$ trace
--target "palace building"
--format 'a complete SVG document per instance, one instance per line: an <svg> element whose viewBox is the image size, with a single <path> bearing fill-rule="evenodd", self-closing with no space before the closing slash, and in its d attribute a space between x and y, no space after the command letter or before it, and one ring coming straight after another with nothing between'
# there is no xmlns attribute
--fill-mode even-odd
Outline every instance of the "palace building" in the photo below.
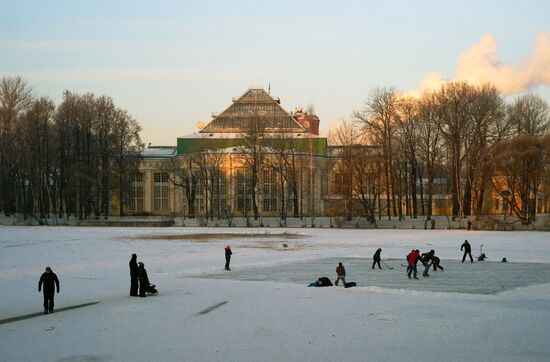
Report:
<svg viewBox="0 0 550 362"><path fill-rule="evenodd" d="M279 99L260 88L250 88L237 98L221 113L212 115L212 120L196 133L177 138L177 146L150 146L142 152L139 171L131 176L131 188L124 213L131 215L146 215L196 217L218 219L274 217L284 221L288 217L321 216L360 216L369 219L386 215L388 204L381 180L380 160L376 156L376 148L367 146L330 146L326 137L319 135L319 117L300 108L289 112L282 107ZM446 177L442 174L435 176L432 201L432 215L450 215L452 207ZM419 203L426 207L427 199L423 196L424 182L419 187ZM410 204L410 195L398 198L403 210ZM488 213L500 213L499 206L488 204ZM427 208L418 205L418 215Z"/></svg>
<svg viewBox="0 0 550 362"><path fill-rule="evenodd" d="M126 213L140 215L161 215L212 216L217 218L259 216L295 217L312 214L324 215L324 199L327 193L327 138L318 135L319 118L298 108L289 114L280 104L280 100L272 96L262 89L251 87L220 114L213 114L213 120L196 133L177 138L177 146L150 146L143 151L140 171L132 176L132 187Z"/></svg>

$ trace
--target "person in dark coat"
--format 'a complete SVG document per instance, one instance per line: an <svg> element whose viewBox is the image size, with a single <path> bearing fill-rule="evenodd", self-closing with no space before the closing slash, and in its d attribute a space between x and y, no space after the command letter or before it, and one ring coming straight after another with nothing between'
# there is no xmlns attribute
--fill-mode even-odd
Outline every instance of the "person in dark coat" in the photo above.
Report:
<svg viewBox="0 0 550 362"><path fill-rule="evenodd" d="M325 277L322 277L318 278L318 287L326 287L333 286L333 285L329 278Z"/></svg>
<svg viewBox="0 0 550 362"><path fill-rule="evenodd" d="M140 262L138 264L138 269L139 289L139 296L142 297L146 297L146 293L149 286L149 281L146 269L144 267L144 263Z"/></svg>
<svg viewBox="0 0 550 362"><path fill-rule="evenodd" d="M137 256L136 254L132 254L131 259L129 263L131 282L130 292L130 296L134 296L137 297L138 295L138 271Z"/></svg>
<svg viewBox="0 0 550 362"><path fill-rule="evenodd" d="M422 262L424 266L424 270L423 275L424 277L428 277L429 276L428 272L429 270L435 254L435 252L433 249L428 252L421 255L421 262Z"/></svg>
<svg viewBox="0 0 550 362"><path fill-rule="evenodd" d="M417 266L416 268L417 263L420 259L420 253L418 249L414 250L413 250L408 254L406 258L408 263L407 271L407 275L410 280L411 278L411 274L414 273L414 279L418 279L417 276Z"/></svg>
<svg viewBox="0 0 550 362"><path fill-rule="evenodd" d="M231 248L229 244L227 244L225 248L225 259L226 261L225 266L225 270L231 271L229 270L231 270L229 266L230 266L230 262L232 253Z"/></svg>
<svg viewBox="0 0 550 362"><path fill-rule="evenodd" d="M335 280L335 285L338 286L338 283L341 279L345 286L345 280L346 272L344 267L342 263L340 262L336 269L337 277L336 282Z"/></svg>
<svg viewBox="0 0 550 362"><path fill-rule="evenodd" d="M382 249L380 248L378 248L373 257L373 260L372 269L375 269L375 264L378 264L378 268L381 269L382 269L380 264L381 258L380 254L381 254Z"/></svg>
<svg viewBox="0 0 550 362"><path fill-rule="evenodd" d="M442 272L444 269L441 265L440 267L440 258L436 256L433 256L432 261L433 270L436 271L437 271L438 267Z"/></svg>
<svg viewBox="0 0 550 362"><path fill-rule="evenodd" d="M473 262L473 258L471 254L471 246L467 240L465 240L461 247L461 251L464 250L464 254L462 259L462 263L464 263L465 260L467 255L468 255L471 261L472 264Z"/></svg>
<svg viewBox="0 0 550 362"><path fill-rule="evenodd" d="M59 281L56 275L49 266L47 266L44 273L41 276L38 285L38 291L40 292L43 285L44 307L44 314L53 313L54 305L54 295L55 290L54 285L57 289L58 294L60 289L59 285Z"/></svg>

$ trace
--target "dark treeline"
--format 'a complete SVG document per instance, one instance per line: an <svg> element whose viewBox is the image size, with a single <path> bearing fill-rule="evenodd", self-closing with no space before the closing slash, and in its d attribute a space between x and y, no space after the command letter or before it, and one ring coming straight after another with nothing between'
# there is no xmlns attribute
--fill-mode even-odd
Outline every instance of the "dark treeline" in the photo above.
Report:
<svg viewBox="0 0 550 362"><path fill-rule="evenodd" d="M137 169L139 159L134 156L142 147L139 133L142 127L124 110L117 108L109 96L96 96L90 93L80 95L67 91L63 95L63 101L57 106L48 97L35 97L31 89L21 77L2 77L0 84L0 211L7 215L18 213L39 219L65 217L72 215L80 218L108 216L114 195L124 205L129 175ZM124 207L119 207L120 214L124 214Z"/></svg>
<svg viewBox="0 0 550 362"><path fill-rule="evenodd" d="M407 97L392 88L373 89L361 108L353 113L353 123L347 123L331 134L331 144L344 146L341 152L342 161L339 166L342 194L349 195L345 212L348 219L357 215L372 218L376 216L399 217L423 215L432 216L432 201L435 195L449 195L449 216L460 217L486 214L491 190L501 199L503 212L518 216L525 223L533 222L536 212L537 194L544 185L549 185L550 153L550 108L544 100L533 94L523 95L508 103L492 85L474 86L461 82L447 83L438 90L427 93L420 98Z"/></svg>

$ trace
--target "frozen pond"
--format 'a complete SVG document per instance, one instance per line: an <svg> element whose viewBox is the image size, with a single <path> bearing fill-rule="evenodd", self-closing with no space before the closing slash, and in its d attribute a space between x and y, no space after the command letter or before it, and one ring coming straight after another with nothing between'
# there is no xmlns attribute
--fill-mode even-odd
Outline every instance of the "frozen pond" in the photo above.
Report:
<svg viewBox="0 0 550 362"><path fill-rule="evenodd" d="M404 261L392 259L385 260L386 265L395 269L389 270L383 265L384 269L371 269L373 259L341 257L342 258L327 258L309 261L274 266L256 267L251 267L243 269L235 268L230 272L207 274L207 278L244 280L249 281L260 281L289 282L306 285L322 276L326 276L334 282L336 278L335 269L339 262L343 263L346 269L346 281L355 281L358 287L365 286L371 286L394 289L403 289L423 291L480 294L492 294L520 287L538 284L550 283L550 263L504 263L492 261L474 262L473 264L468 261L462 264L460 260L442 260L440 265L444 267L444 271L434 271L431 267L429 273L430 277L424 278L422 274L424 268L419 262L418 269L418 280L409 280L406 275L406 269Z"/></svg>
<svg viewBox="0 0 550 362"><path fill-rule="evenodd" d="M0 360L5 361L239 361L428 361L550 361L550 234L537 232L470 232L459 230L377 230L213 228L0 227L0 320L9 320L0 325ZM427 251L434 248L445 271L430 271L431 277L409 280L405 275L404 257L413 248ZM129 258L133 252L145 263L150 279L160 289L157 297L129 298ZM56 314L42 315L42 296L37 289L38 280L46 265L51 266L60 279L61 292L55 296ZM310 282L324 275L334 281L337 262L344 262L348 281L356 281L358 288L307 288ZM490 261L461 264L460 246L466 238L471 243L474 256L478 254L481 244ZM371 270L372 256L377 248L382 248L382 260L395 269ZM224 247L229 242L232 248L231 272L224 272ZM510 263L498 262L505 256Z"/></svg>

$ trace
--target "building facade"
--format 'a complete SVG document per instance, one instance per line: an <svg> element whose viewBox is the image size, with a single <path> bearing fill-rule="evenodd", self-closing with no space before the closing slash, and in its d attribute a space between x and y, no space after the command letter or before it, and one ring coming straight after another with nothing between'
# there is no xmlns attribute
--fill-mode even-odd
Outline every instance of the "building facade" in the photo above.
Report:
<svg viewBox="0 0 550 362"><path fill-rule="evenodd" d="M298 108L289 113L281 105L279 99L260 88L251 88L233 101L223 112L213 115L213 119L196 133L178 138L176 146L150 146L142 152L139 171L131 176L131 188L126 205L126 214L215 218L219 219L276 217L284 221L287 217L326 216L375 218L387 215L388 202L380 171L380 162L375 148L366 146L355 147L330 146L326 137L319 136L319 117ZM431 202L431 215L451 215L452 205L447 178L442 174L434 179L431 199L426 197L426 180L419 181L414 203L418 215L425 215ZM411 208L413 196L404 192L390 214L395 215ZM496 195L488 193L487 213L503 213ZM540 212L546 212L547 200L540 193Z"/></svg>

